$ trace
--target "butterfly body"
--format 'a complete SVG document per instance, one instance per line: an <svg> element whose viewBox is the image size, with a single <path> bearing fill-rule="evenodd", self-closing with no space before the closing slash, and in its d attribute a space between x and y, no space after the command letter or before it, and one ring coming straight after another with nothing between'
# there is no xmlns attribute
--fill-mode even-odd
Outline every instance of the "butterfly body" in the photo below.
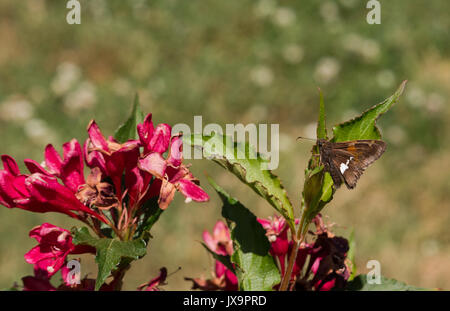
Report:
<svg viewBox="0 0 450 311"><path fill-rule="evenodd" d="M344 182L349 189L354 189L359 178L367 167L380 157L384 152L386 148L386 142L379 140L359 140L339 142L333 142L323 139L317 139L317 145L319 149L320 161L324 166L325 170L329 172L333 180L335 187L338 188Z"/></svg>

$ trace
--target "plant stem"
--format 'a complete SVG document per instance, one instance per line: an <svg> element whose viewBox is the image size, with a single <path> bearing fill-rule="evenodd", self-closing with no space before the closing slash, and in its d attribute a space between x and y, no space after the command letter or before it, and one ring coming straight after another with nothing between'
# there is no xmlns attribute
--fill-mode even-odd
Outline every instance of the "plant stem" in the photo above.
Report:
<svg viewBox="0 0 450 311"><path fill-rule="evenodd" d="M294 240L294 244L289 255L288 264L287 268L279 288L279 291L286 291L288 288L290 282L293 269L296 258L297 258L298 250L304 240L306 235L304 231L305 231L304 227L305 217L304 218L305 213L302 213L302 216L300 222L299 228L296 235L295 231L291 231L293 240Z"/></svg>

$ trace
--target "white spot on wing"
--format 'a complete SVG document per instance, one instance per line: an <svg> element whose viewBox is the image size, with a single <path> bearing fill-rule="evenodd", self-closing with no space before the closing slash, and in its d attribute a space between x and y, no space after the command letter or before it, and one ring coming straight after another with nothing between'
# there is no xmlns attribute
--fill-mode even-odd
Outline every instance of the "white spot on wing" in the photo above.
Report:
<svg viewBox="0 0 450 311"><path fill-rule="evenodd" d="M341 162L340 168L341 174L345 174L344 173L348 168L348 166L346 164L342 163Z"/></svg>
<svg viewBox="0 0 450 311"><path fill-rule="evenodd" d="M343 173L350 167L348 166L349 162L354 158L352 157L350 157L346 162L345 164L343 163L340 164L340 168L341 174L345 174Z"/></svg>

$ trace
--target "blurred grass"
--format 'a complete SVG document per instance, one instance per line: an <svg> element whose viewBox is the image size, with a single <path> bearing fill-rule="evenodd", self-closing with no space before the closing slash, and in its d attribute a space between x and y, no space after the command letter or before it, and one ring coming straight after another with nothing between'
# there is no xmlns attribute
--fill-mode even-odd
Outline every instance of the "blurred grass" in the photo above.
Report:
<svg viewBox="0 0 450 311"><path fill-rule="evenodd" d="M391 95L402 79L409 79L406 91L400 102L379 123L389 147L382 159L369 169L354 191L341 190L324 213L334 222L338 233L346 235L354 227L357 247L356 256L359 272L366 272L365 263L372 258L381 261L383 274L418 286L450 288L450 228L450 179L449 116L448 97L450 90L449 2L409 0L383 1L381 25L367 25L365 1L348 0L299 2L260 0L198 1L158 1L80 0L82 11L82 25L67 25L65 2L39 0L25 1L2 0L0 4L0 112L1 154L10 154L19 161L29 157L42 162L44 147L48 142L58 146L74 137L81 141L86 138L85 129L90 119L95 118L105 134L111 134L127 115L135 93L139 93L144 111L153 113L156 122L193 124L193 115L203 115L203 123L280 123L280 165L276 172L282 179L294 203L298 206L303 181L302 177L311 145L307 142L295 143L297 135L312 136L317 113L318 85L323 89L329 127L361 112ZM172 272L181 266L182 270L171 276L165 289L189 289L183 276L209 275L211 260L198 242L204 229L211 230L216 220L220 218L220 204L203 176L206 171L224 187L261 217L273 214L270 207L237 183L235 178L207 161L193 160L193 169L213 198L210 203L186 205L179 196L156 226L147 257L134 265L125 280L125 289L132 289L156 275L163 264ZM32 271L32 267L24 262L23 255L36 243L27 236L31 227L47 222L68 228L77 223L59 215L37 215L14 209L0 208L0 288L7 287ZM92 259L82 263L82 272L96 274Z"/></svg>

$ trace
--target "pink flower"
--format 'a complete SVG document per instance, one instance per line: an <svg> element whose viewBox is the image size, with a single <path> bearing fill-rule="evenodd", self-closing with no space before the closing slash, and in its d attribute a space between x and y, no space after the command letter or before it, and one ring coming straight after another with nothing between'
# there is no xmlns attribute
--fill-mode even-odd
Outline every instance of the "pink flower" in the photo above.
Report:
<svg viewBox="0 0 450 311"><path fill-rule="evenodd" d="M10 208L18 207L22 209L40 213L51 212L57 212L66 214L74 218L80 218L80 215L86 213L106 223L106 221L104 217L82 204L75 196L75 192L84 180L82 172L83 167L80 146L76 140L72 140L71 142L64 144L64 161L55 160L57 154L51 145L47 146L46 151L46 162L49 167L48 171L35 161L28 159L24 161L31 174L21 174L15 160L9 156L3 154L2 158L4 169L0 171L0 204ZM65 185L61 185L58 181L59 177Z"/></svg>
<svg viewBox="0 0 450 311"><path fill-rule="evenodd" d="M186 196L186 201L194 200L201 202L207 201L210 197L199 187L198 182L182 162L182 141L179 135L171 137L171 127L166 124L160 124L154 129L150 113L137 128L140 140L129 140L121 144L111 137L106 139L93 119L87 129L89 137L82 148L75 138L64 144L62 157L51 144L45 148L45 160L42 164L30 159L23 161L31 174L21 174L17 164L14 159L6 155L1 156L4 168L0 173L0 204L10 208L19 208L35 212L59 212L80 220L86 224L96 233L101 236L101 226L100 221L108 225L119 238L137 233L138 227L148 216L147 211L142 208L148 200L157 197L160 209L168 208L177 190ZM91 170L86 179L84 175L84 161Z"/></svg>
<svg viewBox="0 0 450 311"><path fill-rule="evenodd" d="M211 251L217 254L225 256L233 254L233 246L229 230L223 221L219 220L214 226L212 236L206 229L203 233L203 239L205 243Z"/></svg>
<svg viewBox="0 0 450 311"><path fill-rule="evenodd" d="M160 274L156 277L151 280L147 283L140 285L138 288L139 291L160 291L160 288L159 290L158 286L163 284L165 281L167 277L167 269L164 267L160 269Z"/></svg>
<svg viewBox="0 0 450 311"><path fill-rule="evenodd" d="M257 218L258 221L263 227L266 231L266 235L271 243L271 247L270 251L271 255L279 259L281 271L283 275L285 271L286 259L288 252L289 247L288 232L289 228L284 218L279 216L275 216L272 218L267 219L263 219Z"/></svg>
<svg viewBox="0 0 450 311"><path fill-rule="evenodd" d="M30 230L29 236L36 239L39 244L33 248L24 256L26 261L35 266L35 271L39 271L39 273L47 278L49 278L62 268L65 264L66 258L69 254L77 254L89 252L96 252L92 248L84 246L75 246L72 242L72 236L68 230L58 227L48 223L45 223Z"/></svg>
<svg viewBox="0 0 450 311"><path fill-rule="evenodd" d="M213 277L209 279L205 279L204 277L196 278L185 278L185 280L193 282L192 289L198 289L206 291L220 290L229 291L238 291L238 280L235 274L227 268L220 262L216 260L215 264L215 268L213 273Z"/></svg>
<svg viewBox="0 0 450 311"><path fill-rule="evenodd" d="M145 119L143 123L138 125L138 130L141 144L144 148L144 152L143 156L138 162L138 167L143 171L155 176L160 181L153 186L152 192L160 196L158 202L161 209L166 209L173 199L174 195L177 190L183 194L186 198L186 203L192 200L200 202L204 202L209 200L208 194L198 185L198 181L190 172L187 166L182 164L182 140L180 135L171 137L171 129L169 125L165 124L159 124L155 129L151 120L151 113ZM165 159L162 154L168 151L168 155Z"/></svg>
<svg viewBox="0 0 450 311"><path fill-rule="evenodd" d="M225 265L218 261L216 261L215 266L215 274L217 279L221 280L220 285L221 283L220 289L227 291L233 291L238 290L238 280L235 274L225 266Z"/></svg>
<svg viewBox="0 0 450 311"><path fill-rule="evenodd" d="M116 196L120 199L122 196L122 178L125 170L127 175L132 169L136 167L139 154L139 141L135 140L130 140L122 144L120 144L111 137L107 141L101 132L97 124L92 120L88 126L88 132L89 136L84 145L84 149L86 161L89 167L99 167L103 173L111 178L115 187Z"/></svg>
<svg viewBox="0 0 450 311"><path fill-rule="evenodd" d="M155 130L152 120L152 114L148 114L144 120L143 124L138 124L137 129L141 144L144 148L144 155L154 152L162 154L167 151L171 137L171 127L167 124L159 124Z"/></svg>

